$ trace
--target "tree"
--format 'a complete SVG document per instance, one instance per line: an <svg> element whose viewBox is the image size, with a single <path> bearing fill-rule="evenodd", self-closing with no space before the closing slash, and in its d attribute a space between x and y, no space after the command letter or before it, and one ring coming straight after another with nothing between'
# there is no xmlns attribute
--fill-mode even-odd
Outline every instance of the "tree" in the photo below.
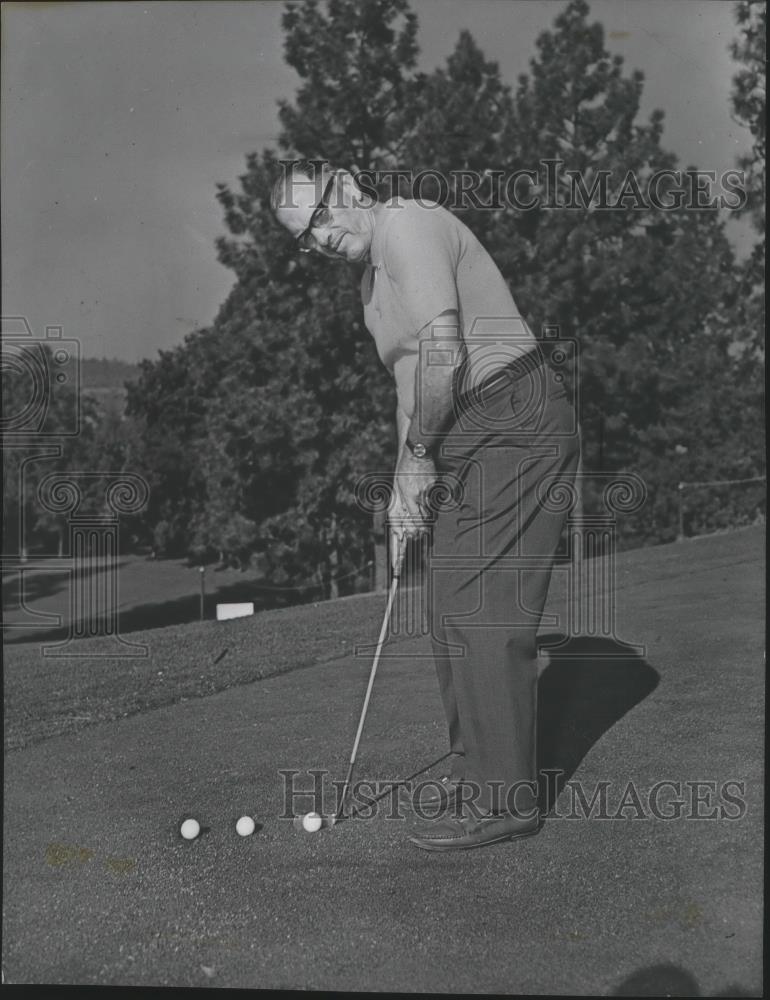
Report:
<svg viewBox="0 0 770 1000"><path fill-rule="evenodd" d="M238 193L221 184L218 193L231 235L219 241L220 261L234 270L239 280L214 323L213 338L237 343L247 353L234 364L227 392L216 390L209 402L206 432L201 441L208 497L220 497L210 510L204 503L195 522L198 545L221 538L226 519L214 511L225 509L255 524L254 548L274 568L296 565L294 576L308 577L308 567L327 578L331 553L337 572L345 574L364 567L370 557L370 516L355 505L355 483L369 470L391 468L393 391L361 322L358 275L297 256L291 241L269 212L268 194L279 169L276 154L249 155ZM322 9L317 2L287 7L283 22L286 35L286 58L303 80L293 105L281 101L282 145L289 155L318 157L372 171L390 164L401 135L397 121L416 56L416 20L404 0L336 1ZM222 488L232 490L224 502Z"/></svg>
<svg viewBox="0 0 770 1000"><path fill-rule="evenodd" d="M766 166L766 22L767 6L764 0L740 0L735 6L735 16L741 34L730 46L731 55L743 65L733 78L731 106L735 118L751 132L753 139L752 151L739 159L739 164L745 172L748 199L742 211L750 213L753 225L763 235L765 230Z"/></svg>
<svg viewBox="0 0 770 1000"><path fill-rule="evenodd" d="M510 88L501 81L498 64L487 60L469 31L463 29L444 69L439 67L431 74L420 74L410 85L411 102L401 110L400 124L404 137L400 167L411 175L412 184L403 184L400 191L404 196L435 200L446 205L468 224L482 241L488 240L498 223L499 211L494 210L495 172L502 174L511 170L503 155L502 137L511 120L513 105Z"/></svg>
<svg viewBox="0 0 770 1000"><path fill-rule="evenodd" d="M743 66L733 78L731 105L736 119L749 129L753 137L752 150L738 159L738 165L744 172L747 196L742 212L748 214L759 237L744 267L740 300L736 318L738 335L747 352L757 360L764 358L765 311L764 306L764 249L766 181L766 3L742 0L735 6L736 20L740 28L740 36L730 46L731 55Z"/></svg>
<svg viewBox="0 0 770 1000"><path fill-rule="evenodd" d="M364 170L434 170L448 175L447 200L487 245L534 329L550 323L581 345L580 382L586 466L591 471L641 471L650 489L650 504L624 531L633 543L674 537L676 482L684 476L756 469L758 458L747 427L756 389L736 348L735 314L740 291L733 256L717 212L656 207L645 192L659 171L678 169L676 157L662 147L663 112L640 121L643 74L624 74L623 60L606 52L602 26L591 22L585 0L572 0L538 40L531 66L512 89L466 31L443 66L430 73L417 72L416 20L404 0L313 0L287 6L283 21L286 59L301 78L295 99L280 103L281 149L250 153L237 186L217 186L229 235L218 241L219 258L237 280L211 327L191 335L182 346L145 365L129 397L153 494L147 524L168 551L243 564L254 558L277 586L361 574L372 552L371 517L356 504L356 485L364 474L391 471L395 452L393 388L362 325L358 274L296 253L291 239L272 217L268 195L283 158L315 157ZM495 174L532 169L514 189L522 203L534 196L533 207L505 208L494 203ZM711 509L703 509L699 523L713 523ZM477 185L469 172L486 175ZM464 190L469 204L454 198Z"/></svg>
<svg viewBox="0 0 770 1000"><path fill-rule="evenodd" d="M157 361L142 361L139 379L127 385L126 413L136 428L139 450L139 464L150 489L148 507L142 518L146 532L159 555L178 556L186 553L189 541L188 527L196 510L204 498L196 447L210 396L223 361L204 330L188 335L181 347L161 352Z"/></svg>
<svg viewBox="0 0 770 1000"><path fill-rule="evenodd" d="M16 552L25 556L30 549L46 548L49 555L53 539L60 556L63 550L66 527L65 517L44 509L37 494L43 480L52 473L92 468L92 443L99 422L97 408L93 400L77 392L73 384L57 382L52 348L49 344L34 342L15 353L12 347L4 351L2 370L3 461L3 549L8 553ZM36 371L40 381L31 380L30 375ZM40 459L24 462L37 454L41 455ZM42 415L42 427L37 425L38 414Z"/></svg>
<svg viewBox="0 0 770 1000"><path fill-rule="evenodd" d="M686 205L662 211L648 195L652 179L662 171L678 169L676 157L661 146L664 112L655 110L646 123L638 119L644 76L637 71L625 76L622 58L606 52L602 25L590 22L585 0L572 0L538 39L530 73L520 76L508 124L501 141L503 160L534 172L517 190L521 209L501 213L490 245L523 310L536 329L548 324L579 344L584 466L587 471L633 470L643 466L655 482L666 452L675 445L669 410L684 384L687 392L703 392L704 387L685 383L689 366L707 346L707 317L734 302L733 255L717 211L691 211ZM649 537L655 531L649 523L641 532ZM643 511L636 519L640 527L648 515Z"/></svg>
<svg viewBox="0 0 770 1000"><path fill-rule="evenodd" d="M417 18L408 8L407 0L329 0L324 12L316 0L309 0L301 5L287 4L283 20L286 60L303 81L292 104L281 100L279 116L283 127L279 145L303 157L322 157L336 164L368 170L385 167L397 156L403 141L402 110L410 95L410 78L417 59Z"/></svg>

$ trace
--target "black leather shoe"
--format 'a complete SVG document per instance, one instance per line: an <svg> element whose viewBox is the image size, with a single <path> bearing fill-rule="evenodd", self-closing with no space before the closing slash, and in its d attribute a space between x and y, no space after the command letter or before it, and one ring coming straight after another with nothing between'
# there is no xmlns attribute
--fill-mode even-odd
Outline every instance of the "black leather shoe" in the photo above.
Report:
<svg viewBox="0 0 770 1000"><path fill-rule="evenodd" d="M447 816L429 825L417 829L408 837L415 845L424 850L441 852L472 849L504 841L519 839L537 834L542 825L538 816L525 819L508 814L493 814L474 816L466 809L461 817Z"/></svg>
<svg viewBox="0 0 770 1000"><path fill-rule="evenodd" d="M412 800L413 805L417 804L423 810L431 811L435 809L450 807L454 803L460 789L460 782L447 774L436 780L430 780L416 787Z"/></svg>

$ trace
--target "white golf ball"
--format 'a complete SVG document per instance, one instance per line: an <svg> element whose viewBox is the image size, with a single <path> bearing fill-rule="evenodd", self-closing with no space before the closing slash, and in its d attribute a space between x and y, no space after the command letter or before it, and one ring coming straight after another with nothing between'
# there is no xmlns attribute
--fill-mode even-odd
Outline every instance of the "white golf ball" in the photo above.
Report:
<svg viewBox="0 0 770 1000"><path fill-rule="evenodd" d="M248 816L241 816L236 823L236 831L240 836L245 837L254 833L255 829L255 823L252 817Z"/></svg>
<svg viewBox="0 0 770 1000"><path fill-rule="evenodd" d="M316 832L320 830L323 823L322 817L317 812L310 812L303 817L302 824L304 830L308 832Z"/></svg>
<svg viewBox="0 0 770 1000"><path fill-rule="evenodd" d="M180 831L181 835L184 839L191 840L195 839L200 834L200 826L196 819L188 818L181 824Z"/></svg>

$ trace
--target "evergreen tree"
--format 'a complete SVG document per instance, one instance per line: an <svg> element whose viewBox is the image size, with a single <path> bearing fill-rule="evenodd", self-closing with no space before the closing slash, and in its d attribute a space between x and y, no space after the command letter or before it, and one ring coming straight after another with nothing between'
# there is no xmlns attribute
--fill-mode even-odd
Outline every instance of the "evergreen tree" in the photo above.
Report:
<svg viewBox="0 0 770 1000"><path fill-rule="evenodd" d="M692 211L685 200L681 207L661 210L649 199L650 180L663 170L677 169L676 157L662 147L664 112L654 111L647 123L638 119L644 77L639 71L624 76L622 58L606 52L602 25L589 21L589 6L582 0L572 0L555 20L554 29L539 36L530 73L520 76L512 115L502 141L508 162L534 172L517 190L521 209L503 213L493 233L492 249L526 314L537 328L549 323L580 347L579 383L585 471L648 470L653 488L681 435L669 418L669 408L682 392L703 393L704 386L687 380L700 351L710 352L706 321L711 313L727 308L735 296L733 255L717 211ZM656 529L645 511L621 527L633 537L653 537ZM674 201L666 191L664 205Z"/></svg>
<svg viewBox="0 0 770 1000"><path fill-rule="evenodd" d="M733 58L743 65L733 78L733 91L731 97L731 108L737 120L748 128L754 138L750 152L739 159L739 164L745 172L748 197L744 210L751 214L752 222L758 232L765 234L766 168L766 22L767 6L764 0L740 0L735 6L735 17L741 33L730 47Z"/></svg>
<svg viewBox="0 0 770 1000"><path fill-rule="evenodd" d="M385 168L397 157L404 139L402 112L411 91L410 83L417 58L417 18L409 9L407 0L329 0L324 11L317 0L309 0L301 5L287 4L283 20L286 60L303 81L292 103L281 100L279 115L283 128L279 141L282 148L307 158L323 158L339 166L355 165L362 170Z"/></svg>
<svg viewBox="0 0 770 1000"><path fill-rule="evenodd" d="M498 223L495 176L510 172L511 164L506 160L502 140L513 114L511 91L502 81L497 63L487 60L469 31L463 29L445 68L438 68L431 74L422 74L411 83L411 103L401 111L400 123L404 136L402 161L398 164L411 178L411 183L403 182L399 189L404 196L438 201L457 214L483 242L488 242Z"/></svg>
<svg viewBox="0 0 770 1000"><path fill-rule="evenodd" d="M730 46L731 54L742 65L733 80L731 104L734 115L752 133L753 143L750 152L739 158L738 165L744 172L747 197L741 212L749 215L758 238L743 270L743 279L736 319L737 335L750 356L758 361L764 358L765 310L764 306L766 165L766 3L753 0L742 0L735 6L736 20L740 29L739 37Z"/></svg>
<svg viewBox="0 0 770 1000"><path fill-rule="evenodd" d="M219 259L237 277L211 328L191 335L181 347L143 365L141 377L129 390L129 409L138 425L152 497L147 522L167 550L241 563L252 557L278 586L363 572L372 552L371 517L355 504L355 485L364 474L391 471L395 455L394 389L363 326L356 270L296 253L292 240L273 218L268 197L282 158L317 158L362 170L439 171L449 177L446 191L423 186L421 196L445 198L489 247L534 330L547 323L579 342L585 464L588 471L637 471L646 479L651 499L641 515L621 525L628 542L665 540L676 533L676 483L683 478L723 478L759 468L750 428L757 389L736 349L739 276L717 211L691 211L685 204L665 210L650 203L646 187L658 171L678 169L677 159L662 146L664 113L640 121L641 73L624 74L623 60L606 52L602 26L591 22L585 0L571 0L537 41L535 57L513 92L466 31L444 65L432 73L417 73L416 19L404 0L311 0L287 6L283 21L286 59L301 78L295 99L280 103L281 149L249 154L237 187L217 187L229 234L218 242ZM514 190L522 202L533 196L534 207L503 208L495 203L496 177L531 169ZM458 198L471 173L486 173L465 207ZM715 524L719 512L712 501L697 513L697 525Z"/></svg>
<svg viewBox="0 0 770 1000"><path fill-rule="evenodd" d="M355 485L367 471L392 468L394 394L361 321L357 274L297 255L291 240L273 218L267 200L279 168L275 152L250 155L237 192L221 184L218 193L230 235L219 241L219 258L239 279L211 328L163 359L158 371L150 365L132 399L133 413L142 410L152 467L156 470L154 511L180 545L243 562L250 550L272 571L294 579L329 578L332 562L340 575L364 569L371 556L371 517L355 504ZM383 167L400 137L394 119L403 102L404 83L416 56L416 20L403 0L346 1L286 7L286 59L303 80L294 103L281 102L282 145L289 155L318 157L367 171ZM160 405L159 412L138 403L148 392ZM192 368L210 365L207 376L196 375ZM177 459L165 462L166 449L176 451Z"/></svg>

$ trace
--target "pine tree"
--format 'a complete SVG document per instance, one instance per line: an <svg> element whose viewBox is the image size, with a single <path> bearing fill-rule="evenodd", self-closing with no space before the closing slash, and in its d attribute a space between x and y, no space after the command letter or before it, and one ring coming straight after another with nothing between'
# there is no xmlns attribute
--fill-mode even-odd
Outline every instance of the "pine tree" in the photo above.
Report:
<svg viewBox="0 0 770 1000"><path fill-rule="evenodd" d="M400 189L404 196L439 201L464 220L484 243L489 241L497 225L500 212L495 209L496 199L495 175L510 172L510 165L504 158L502 139L514 111L510 88L502 81L497 63L487 60L469 31L463 30L444 68L437 68L432 74L420 74L411 84L411 103L402 110L400 122L405 138L400 166L411 177L411 183L403 183Z"/></svg>
<svg viewBox="0 0 770 1000"><path fill-rule="evenodd" d="M740 212L748 214L758 238L743 269L741 293L736 318L737 334L749 355L757 361L764 358L765 309L764 304L766 168L766 3L753 0L742 0L735 6L736 20L740 29L739 37L730 45L730 51L741 67L734 77L731 104L733 115L752 133L753 143L750 152L739 158L738 165L744 172L747 199Z"/></svg>
<svg viewBox="0 0 770 1000"><path fill-rule="evenodd" d="M741 34L730 46L731 55L742 65L733 78L733 91L731 97L731 108L736 119L748 128L754 138L750 152L738 160L745 174L748 197L743 210L750 213L753 225L760 234L765 233L766 168L766 22L767 6L764 0L741 0L735 6L735 15Z"/></svg>
<svg viewBox="0 0 770 1000"><path fill-rule="evenodd" d="M229 234L218 242L219 258L237 280L212 325L144 369L128 400L141 432L152 498L148 521L169 549L243 564L252 557L277 586L363 574L372 553L371 516L356 505L356 485L364 474L391 472L395 456L394 391L363 326L356 270L297 254L290 238L272 217L268 195L283 158L316 158L363 170L439 171L447 176L446 199L488 246L534 329L548 323L579 343L585 466L590 471L638 471L649 484L650 502L634 523L621 525L629 543L667 539L676 532L676 484L678 479L757 469L757 450L749 432L756 392L736 343L742 335L735 327L741 285L718 212L655 208L644 194L653 175L680 165L662 145L664 117L660 110L640 121L643 74L625 73L621 57L611 56L584 0L572 0L538 40L530 69L512 90L466 31L443 66L431 73L417 72L416 20L404 0L311 0L287 5L284 21L286 59L301 78L294 100L280 103L281 149L249 154L237 186L217 187ZM530 169L514 190L521 200L533 197L533 208L505 208L495 203L495 176ZM485 174L467 207L456 199L470 175ZM699 524L716 523L714 503L697 513Z"/></svg>
<svg viewBox="0 0 770 1000"><path fill-rule="evenodd" d="M553 29L540 35L529 73L519 77L513 111L502 143L507 161L534 172L517 190L521 208L501 214L491 247L523 310L535 328L548 324L580 345L579 379L584 466L587 471L617 471L644 466L655 487L658 463L665 463L679 440L667 412L685 382L685 392L703 392L704 386L686 383L688 367L700 351L711 349L703 342L706 319L714 311L726 308L735 295L733 254L716 210L658 209L648 197L650 181L660 171L678 169L676 157L662 146L664 114L655 110L646 123L638 118L644 78L640 71L625 75L622 58L606 51L602 25L589 21L589 6L582 0L572 0L555 20ZM657 529L640 513L636 527L626 524L623 529L651 538Z"/></svg>
<svg viewBox="0 0 770 1000"><path fill-rule="evenodd" d="M201 404L182 427L188 404L183 400L155 446L161 449L178 426L186 441L175 442L187 468L174 485L178 462L170 476L158 475L156 508L173 527L186 525L178 537L197 552L208 551L242 562L251 551L270 572L292 580L330 576L330 560L342 576L365 571L371 555L371 516L355 504L355 483L370 470L392 468L394 395L362 324L357 274L297 255L290 238L272 217L267 198L279 170L277 153L250 154L237 191L220 184L218 194L230 235L219 241L219 260L236 273L237 282L211 328L164 363L188 378L182 380ZM303 81L293 103L281 102L283 158L308 156L370 171L389 164L400 137L395 120L416 55L416 20L403 0L332 1L324 8L312 1L301 6L288 5L283 19L287 59ZM194 374L191 364L194 355L210 375ZM133 399L151 391L151 371ZM163 427L159 413L151 422Z"/></svg>

